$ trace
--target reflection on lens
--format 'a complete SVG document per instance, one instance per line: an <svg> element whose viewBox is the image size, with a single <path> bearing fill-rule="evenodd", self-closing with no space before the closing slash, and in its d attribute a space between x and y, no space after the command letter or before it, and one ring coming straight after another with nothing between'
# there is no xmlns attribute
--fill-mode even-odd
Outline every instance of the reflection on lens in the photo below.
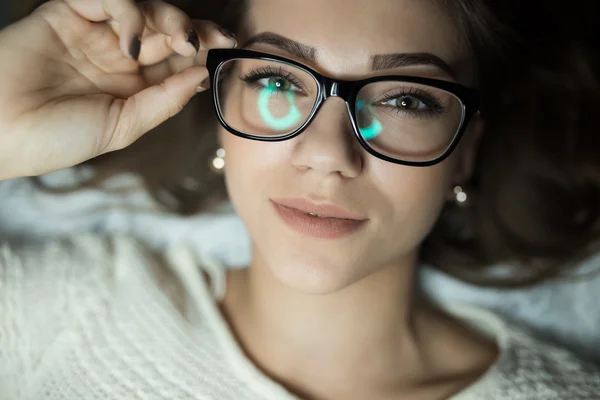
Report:
<svg viewBox="0 0 600 400"><path fill-rule="evenodd" d="M261 89L258 102L258 108L263 121L272 129L281 132L285 132L289 131L298 125L302 119L302 115L294 103L294 93L290 92L286 92L285 96L289 104L289 112L285 116L278 118L273 116L269 106L271 98L276 95L277 89L269 86Z"/></svg>
<svg viewBox="0 0 600 400"><path fill-rule="evenodd" d="M218 90L220 111L226 123L236 130L246 134L257 136L282 136L292 133L300 128L308 119L316 103L318 88L317 82L312 76L301 69L282 62L252 59L236 59L226 63L220 70L219 74L228 74L224 77L219 76L220 81Z"/></svg>
<svg viewBox="0 0 600 400"><path fill-rule="evenodd" d="M357 110L361 118L358 118L362 121L366 121L370 118L371 122L368 126L364 127L359 125L359 129L363 138L366 140L371 140L378 136L382 132L383 128L382 124L378 119L374 117L374 113L370 104L365 110L364 100L357 100ZM368 114L365 118L364 114Z"/></svg>
<svg viewBox="0 0 600 400"><path fill-rule="evenodd" d="M357 123L360 134L370 147L382 154L399 160L421 162L434 160L446 152L454 139L463 119L463 106L461 101L451 93L430 86L398 81L380 81L367 85L359 92L356 107Z"/></svg>

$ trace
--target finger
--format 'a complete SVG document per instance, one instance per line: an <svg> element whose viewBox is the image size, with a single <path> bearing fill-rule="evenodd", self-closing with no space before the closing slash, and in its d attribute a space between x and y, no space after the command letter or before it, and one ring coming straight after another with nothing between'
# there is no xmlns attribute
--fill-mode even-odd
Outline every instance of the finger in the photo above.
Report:
<svg viewBox="0 0 600 400"><path fill-rule="evenodd" d="M206 20L194 20L194 25L198 33L202 44L201 49L203 50L207 50L215 48L234 48L238 46L237 39L233 33L212 21Z"/></svg>
<svg viewBox="0 0 600 400"><path fill-rule="evenodd" d="M163 1L154 0L140 3L139 7L145 18L146 28L143 35L143 45L139 59L140 64L144 66L156 64L175 54L186 56L195 56L202 45L192 21L185 13L176 7ZM119 35L119 24L112 19L107 21L115 33Z"/></svg>
<svg viewBox="0 0 600 400"><path fill-rule="evenodd" d="M172 40L169 36L165 36L162 34L153 34L144 39L144 48L140 55L139 62L141 66L148 66L160 63L170 57L175 56L179 56L172 47ZM186 58L192 58L188 57L183 57Z"/></svg>
<svg viewBox="0 0 600 400"><path fill-rule="evenodd" d="M172 39L158 34L151 35L144 39L144 47L140 56L140 64L144 66L150 66L161 62L171 57L176 59L178 64L182 64L183 68L176 69L180 71L188 67L193 64L205 65L206 56L206 52L213 48L229 48L237 46L237 41L233 34L211 21L205 20L191 20L192 28L197 32L199 39L199 51L193 63L176 56L172 46Z"/></svg>
<svg viewBox="0 0 600 400"><path fill-rule="evenodd" d="M145 18L146 27L166 37L161 42L172 51L184 56L192 56L196 54L200 47L200 42L191 20L183 11L176 7L161 0L155 0L138 4Z"/></svg>
<svg viewBox="0 0 600 400"><path fill-rule="evenodd" d="M106 145L105 152L119 150L128 146L144 134L180 112L183 108L196 93L198 84L202 82L209 76L205 67L195 66L168 78L160 84L145 89L126 100L117 100L113 103L115 115L120 115Z"/></svg>
<svg viewBox="0 0 600 400"><path fill-rule="evenodd" d="M159 84L165 80L168 77L176 74L170 65L169 61L172 58L170 58L160 63L151 66L142 68L140 72L143 77L144 81L149 85L154 85Z"/></svg>
<svg viewBox="0 0 600 400"><path fill-rule="evenodd" d="M120 48L124 54L136 60L138 59L141 47L141 37L144 30L144 25L145 19L141 11L136 5L134 0L64 0L72 9L87 20L96 22L105 21L112 18L115 22L119 24L119 36Z"/></svg>
<svg viewBox="0 0 600 400"><path fill-rule="evenodd" d="M162 61L148 66L144 66L140 71L145 80L150 83L156 83L161 82L167 77L180 72L195 65L199 65L204 66L206 62L206 52L201 51L198 56L194 58L177 55L173 55Z"/></svg>
<svg viewBox="0 0 600 400"><path fill-rule="evenodd" d="M143 46L142 46L138 61L141 66L147 66L159 63L174 55L179 56L172 46L172 40L170 36L166 36L161 33L157 33L149 29L145 29L142 39ZM119 28L117 23L111 20L108 22L115 34L119 35ZM194 50L187 49L186 53L192 52L192 55L196 55L195 46L190 44ZM193 38L191 43L197 43ZM191 37L197 37L197 32L194 36L188 36ZM189 58L189 56L181 56L185 57Z"/></svg>

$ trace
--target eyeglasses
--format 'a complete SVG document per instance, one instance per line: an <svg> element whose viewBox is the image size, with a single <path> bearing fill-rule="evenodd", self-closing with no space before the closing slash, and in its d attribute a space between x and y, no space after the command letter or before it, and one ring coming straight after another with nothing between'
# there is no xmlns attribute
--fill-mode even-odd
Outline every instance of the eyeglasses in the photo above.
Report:
<svg viewBox="0 0 600 400"><path fill-rule="evenodd" d="M410 76L379 76L355 81L335 80L324 76L302 64L279 56L243 49L215 49L209 51L207 62L216 112L220 122L226 130L239 137L268 142L284 141L295 137L304 131L314 118L327 98L337 96L345 101L356 139L365 150L374 156L393 163L412 166L429 166L439 163L449 156L458 144L470 120L478 110L481 96L478 91L458 84L441 80Z"/></svg>

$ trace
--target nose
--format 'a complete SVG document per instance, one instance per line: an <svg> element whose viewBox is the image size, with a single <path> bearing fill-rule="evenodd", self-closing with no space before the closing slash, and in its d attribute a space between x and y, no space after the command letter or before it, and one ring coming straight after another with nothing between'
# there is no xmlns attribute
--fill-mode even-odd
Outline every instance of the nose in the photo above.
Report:
<svg viewBox="0 0 600 400"><path fill-rule="evenodd" d="M292 153L292 163L300 170L309 170L325 175L337 174L344 178L356 178L360 173L363 166L363 159L360 146L354 136L345 101L338 97L333 97L325 101L307 129L298 137Z"/></svg>

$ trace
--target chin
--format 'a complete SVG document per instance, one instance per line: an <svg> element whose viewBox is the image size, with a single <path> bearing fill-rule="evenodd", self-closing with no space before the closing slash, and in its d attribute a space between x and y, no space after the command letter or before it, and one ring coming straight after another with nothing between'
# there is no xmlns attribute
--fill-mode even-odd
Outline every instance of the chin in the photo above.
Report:
<svg viewBox="0 0 600 400"><path fill-rule="evenodd" d="M347 260L343 262L341 261L328 260L318 256L305 253L301 255L295 254L275 254L267 255L265 259L267 267L275 278L281 283L299 292L307 294L321 295L333 293L340 291L358 281L362 278L352 266L352 264Z"/></svg>

